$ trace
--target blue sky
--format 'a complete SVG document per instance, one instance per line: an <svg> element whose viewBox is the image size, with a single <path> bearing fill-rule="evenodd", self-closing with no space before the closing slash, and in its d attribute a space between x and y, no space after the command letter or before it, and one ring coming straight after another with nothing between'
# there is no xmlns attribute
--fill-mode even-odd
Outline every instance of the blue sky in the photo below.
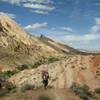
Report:
<svg viewBox="0 0 100 100"><path fill-rule="evenodd" d="M34 35L38 35L43 34L51 38L61 42L69 45L76 48L85 49L100 50L100 0L0 0L0 14L6 14L12 18L17 22L23 26L26 31Z"/></svg>

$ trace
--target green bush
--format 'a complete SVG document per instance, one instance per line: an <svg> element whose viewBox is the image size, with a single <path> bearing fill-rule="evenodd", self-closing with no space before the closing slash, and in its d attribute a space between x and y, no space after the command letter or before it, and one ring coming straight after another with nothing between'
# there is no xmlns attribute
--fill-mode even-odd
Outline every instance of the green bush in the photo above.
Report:
<svg viewBox="0 0 100 100"><path fill-rule="evenodd" d="M96 76L100 76L100 71L98 69L96 72Z"/></svg>
<svg viewBox="0 0 100 100"><path fill-rule="evenodd" d="M10 82L4 81L6 82L1 82L1 83L0 96L3 96L10 92L16 88L16 86L15 86Z"/></svg>
<svg viewBox="0 0 100 100"><path fill-rule="evenodd" d="M56 61L57 61L61 60L59 58L51 57L49 59L48 57L47 63L52 63Z"/></svg>
<svg viewBox="0 0 100 100"><path fill-rule="evenodd" d="M19 66L16 68L20 71L27 69L28 69L28 65L27 64L23 64Z"/></svg>
<svg viewBox="0 0 100 100"><path fill-rule="evenodd" d="M16 88L16 86L10 82L6 82L4 85L5 88L10 91Z"/></svg>
<svg viewBox="0 0 100 100"><path fill-rule="evenodd" d="M35 100L51 100L53 99L46 95L42 95L40 96Z"/></svg>
<svg viewBox="0 0 100 100"><path fill-rule="evenodd" d="M21 87L21 91L23 92L27 90L34 90L35 86L34 88L34 85L26 84Z"/></svg>
<svg viewBox="0 0 100 100"><path fill-rule="evenodd" d="M16 70L10 71L11 70L3 72L2 73L3 75L7 77L11 77L13 75L17 73L17 71Z"/></svg>
<svg viewBox="0 0 100 100"><path fill-rule="evenodd" d="M41 59L37 61L36 61L32 67L32 68L36 68L41 65L43 64L47 64L52 63L56 61L59 61L60 59L61 58L53 57L49 57L47 58Z"/></svg>
<svg viewBox="0 0 100 100"><path fill-rule="evenodd" d="M32 67L35 68L36 68L41 65L45 63L45 60L40 60L36 61Z"/></svg>
<svg viewBox="0 0 100 100"><path fill-rule="evenodd" d="M96 88L95 91L96 93L100 94L100 88Z"/></svg>
<svg viewBox="0 0 100 100"><path fill-rule="evenodd" d="M71 90L77 95L81 98L85 100L89 100L89 98L94 96L92 92L90 91L88 86L86 85L80 86L79 84L75 83L73 83L71 87Z"/></svg>
<svg viewBox="0 0 100 100"><path fill-rule="evenodd" d="M6 89L0 89L0 96L4 96L8 93L10 92Z"/></svg>

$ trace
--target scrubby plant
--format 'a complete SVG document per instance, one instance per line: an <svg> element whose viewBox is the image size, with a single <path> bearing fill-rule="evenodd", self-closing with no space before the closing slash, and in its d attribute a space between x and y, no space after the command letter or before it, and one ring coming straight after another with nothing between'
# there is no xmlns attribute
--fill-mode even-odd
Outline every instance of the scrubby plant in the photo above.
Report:
<svg viewBox="0 0 100 100"><path fill-rule="evenodd" d="M34 90L35 87L33 86L35 85L25 84L21 87L21 91L23 92L27 90Z"/></svg>
<svg viewBox="0 0 100 100"><path fill-rule="evenodd" d="M10 82L5 82L4 87L8 90L10 91L16 88L16 86Z"/></svg>
<svg viewBox="0 0 100 100"><path fill-rule="evenodd" d="M35 68L36 68L41 65L45 63L45 60L41 60L41 59L37 61L36 61L32 67Z"/></svg>
<svg viewBox="0 0 100 100"><path fill-rule="evenodd" d="M96 71L96 76L100 76L100 71Z"/></svg>
<svg viewBox="0 0 100 100"><path fill-rule="evenodd" d="M0 97L3 96L4 96L8 93L10 92L6 89L0 89Z"/></svg>
<svg viewBox="0 0 100 100"><path fill-rule="evenodd" d="M59 61L61 59L54 57L50 57L47 59L47 63L52 63L56 61Z"/></svg>
<svg viewBox="0 0 100 100"><path fill-rule="evenodd" d="M82 65L81 70L86 70L87 69L84 65L83 67Z"/></svg>
<svg viewBox="0 0 100 100"><path fill-rule="evenodd" d="M41 65L43 64L47 64L55 62L55 61L59 61L61 59L58 57L50 57L42 59L41 59L33 63L35 64L31 67L33 68L36 68Z"/></svg>
<svg viewBox="0 0 100 100"><path fill-rule="evenodd" d="M6 94L11 92L12 90L16 89L16 86L10 82L6 81L5 82L1 82L1 83L0 96L2 96L6 95Z"/></svg>
<svg viewBox="0 0 100 100"><path fill-rule="evenodd" d="M38 99L35 100L51 100L53 99L46 95L42 95L36 98Z"/></svg>
<svg viewBox="0 0 100 100"><path fill-rule="evenodd" d="M17 69L21 71L27 69L28 69L28 65L27 64L23 64L17 67Z"/></svg>
<svg viewBox="0 0 100 100"><path fill-rule="evenodd" d="M84 85L82 86L77 83L73 83L71 87L71 90L77 95L84 100L90 100L88 99L94 97L94 94L92 93L87 85Z"/></svg>
<svg viewBox="0 0 100 100"><path fill-rule="evenodd" d="M8 70L10 71L5 71L0 74L2 74L7 77L11 77L13 75L17 73L17 71L15 70L12 71Z"/></svg>
<svg viewBox="0 0 100 100"><path fill-rule="evenodd" d="M100 87L95 89L95 93L96 93L100 94Z"/></svg>

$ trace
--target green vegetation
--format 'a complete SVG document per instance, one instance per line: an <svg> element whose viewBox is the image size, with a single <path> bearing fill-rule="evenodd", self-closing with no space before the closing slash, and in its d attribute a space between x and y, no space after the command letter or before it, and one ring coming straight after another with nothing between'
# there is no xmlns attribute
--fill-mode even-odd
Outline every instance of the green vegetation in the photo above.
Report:
<svg viewBox="0 0 100 100"><path fill-rule="evenodd" d="M1 72L0 75L0 96L3 96L15 89L17 87L15 85L8 81L6 80L17 72L15 71L4 71L6 72Z"/></svg>
<svg viewBox="0 0 100 100"><path fill-rule="evenodd" d="M28 69L28 65L27 64L23 64L19 66L16 68L20 71L27 69Z"/></svg>
<svg viewBox="0 0 100 100"><path fill-rule="evenodd" d="M16 86L11 83L12 82L5 81L4 82L0 82L1 86L0 91L0 96L2 96L6 95L6 94L11 92L12 90L16 89Z"/></svg>
<svg viewBox="0 0 100 100"><path fill-rule="evenodd" d="M1 75L8 78L12 76L18 72L15 70L12 71L8 70L10 71L5 71L0 73L0 75Z"/></svg>
<svg viewBox="0 0 100 100"><path fill-rule="evenodd" d="M35 87L33 86L35 85L25 84L21 87L21 91L24 92L28 90L34 90Z"/></svg>
<svg viewBox="0 0 100 100"><path fill-rule="evenodd" d="M8 93L10 92L6 89L0 89L0 96L4 96Z"/></svg>
<svg viewBox="0 0 100 100"><path fill-rule="evenodd" d="M83 67L82 65L81 70L86 70L87 69L84 65Z"/></svg>
<svg viewBox="0 0 100 100"><path fill-rule="evenodd" d="M73 83L71 87L71 90L77 95L84 100L89 100L89 98L91 98L95 97L93 93L93 92L90 91L88 86L86 85L81 86L77 83Z"/></svg>
<svg viewBox="0 0 100 100"><path fill-rule="evenodd" d="M36 61L32 67L35 68L36 68L41 65L44 64L46 64L53 63L53 62L61 60L63 58L55 57L48 57L50 58L39 59L41 60Z"/></svg>
<svg viewBox="0 0 100 100"><path fill-rule="evenodd" d="M100 94L100 87L98 88L96 88L95 91L96 93Z"/></svg>
<svg viewBox="0 0 100 100"><path fill-rule="evenodd" d="M42 95L40 96L35 100L51 100L53 99L46 95Z"/></svg>
<svg viewBox="0 0 100 100"><path fill-rule="evenodd" d="M100 76L100 71L96 71L96 76Z"/></svg>

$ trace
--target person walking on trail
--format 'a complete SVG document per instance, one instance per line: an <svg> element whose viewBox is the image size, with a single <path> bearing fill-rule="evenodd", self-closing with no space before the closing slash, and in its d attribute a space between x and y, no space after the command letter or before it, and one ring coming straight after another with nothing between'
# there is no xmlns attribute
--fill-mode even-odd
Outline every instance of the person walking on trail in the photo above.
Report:
<svg viewBox="0 0 100 100"><path fill-rule="evenodd" d="M42 78L43 82L42 80L44 87L44 89L47 89L48 83L49 75L48 71L42 71Z"/></svg>

